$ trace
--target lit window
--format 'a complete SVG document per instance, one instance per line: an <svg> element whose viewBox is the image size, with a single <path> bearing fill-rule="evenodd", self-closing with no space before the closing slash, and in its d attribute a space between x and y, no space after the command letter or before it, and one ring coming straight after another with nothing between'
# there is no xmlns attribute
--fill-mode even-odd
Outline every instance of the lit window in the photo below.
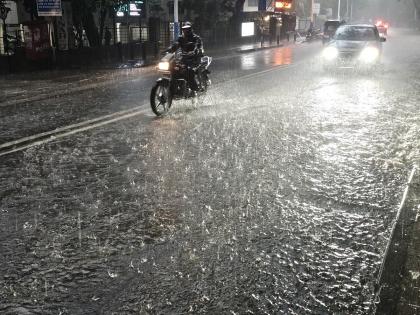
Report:
<svg viewBox="0 0 420 315"><path fill-rule="evenodd" d="M255 30L254 23L254 22L244 22L246 23L242 23L242 31L241 33L242 37L251 36L255 35L254 34L254 28Z"/></svg>

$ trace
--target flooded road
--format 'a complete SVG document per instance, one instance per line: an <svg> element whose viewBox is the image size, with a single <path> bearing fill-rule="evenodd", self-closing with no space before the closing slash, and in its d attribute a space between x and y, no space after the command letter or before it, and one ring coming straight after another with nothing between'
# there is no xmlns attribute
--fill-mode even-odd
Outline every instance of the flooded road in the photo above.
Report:
<svg viewBox="0 0 420 315"><path fill-rule="evenodd" d="M68 75L68 80L72 83L64 84L65 79L44 79L32 80L28 79L23 80L19 77L10 79L8 83L0 82L6 92L0 92L0 101L1 117L5 117L0 127L0 145L17 139L52 130L98 117L136 108L149 108L149 98L151 88L159 75L153 66L147 68L106 71L92 73L90 78L87 74L73 75L77 80ZM270 69L274 67L288 65L295 60L302 61L314 55L319 48L314 49L307 45L296 46L289 46L279 49L241 54L229 51L225 55L219 51L215 56L212 66L212 80L217 84ZM18 95L16 105L13 101L13 95ZM8 97L8 101L2 102L1 96ZM22 102L32 98L41 100ZM37 87L31 90L31 84Z"/></svg>
<svg viewBox="0 0 420 315"><path fill-rule="evenodd" d="M156 120L146 106L143 114L90 130L82 131L2 157L0 168L1 187L0 220L0 313L57 314L367 314L372 313L376 279L409 170L419 157L418 137L420 115L416 112L419 100L420 36L404 32L391 34L384 48L383 69L371 75L349 71L326 73L320 67L317 56L322 46L315 43L302 48L288 47L237 56L229 62L231 68L224 70L215 64L213 76L214 85L202 104L195 106L189 102L176 102L170 116ZM128 108L137 95L129 92L125 98L111 97L104 107ZM78 104L82 96L64 99L70 104ZM231 72L240 73L241 78L216 84L233 76ZM92 113L103 110L98 101ZM73 123L84 117L80 115L67 121ZM16 136L29 136L35 128Z"/></svg>

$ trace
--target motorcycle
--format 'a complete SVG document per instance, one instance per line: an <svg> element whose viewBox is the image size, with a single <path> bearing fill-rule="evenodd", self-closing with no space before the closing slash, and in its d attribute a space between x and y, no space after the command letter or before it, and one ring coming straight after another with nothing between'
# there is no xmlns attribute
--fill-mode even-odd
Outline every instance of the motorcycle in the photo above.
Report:
<svg viewBox="0 0 420 315"><path fill-rule="evenodd" d="M168 113L172 105L173 100L193 98L194 99L200 96L206 92L211 83L209 76L210 72L208 69L212 61L212 57L206 56L202 57L200 63L195 67L189 66L182 62L183 58L190 58L192 54L185 54L179 51L172 53L167 53L160 61L157 68L159 72L163 74L156 82L151 91L150 99L152 111L158 116L163 116ZM199 90L198 92L193 91L188 84L187 76L193 72L194 72L198 82Z"/></svg>
<svg viewBox="0 0 420 315"><path fill-rule="evenodd" d="M306 35L305 41L308 42L310 42L318 40L322 40L322 34L320 30L318 29L314 29L316 30L310 30Z"/></svg>

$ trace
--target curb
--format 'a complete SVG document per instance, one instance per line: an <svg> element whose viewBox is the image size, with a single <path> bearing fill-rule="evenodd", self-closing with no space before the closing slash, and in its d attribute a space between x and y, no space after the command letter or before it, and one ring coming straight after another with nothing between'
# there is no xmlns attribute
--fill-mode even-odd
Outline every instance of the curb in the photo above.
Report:
<svg viewBox="0 0 420 315"><path fill-rule="evenodd" d="M411 242L413 235L413 230L416 214L414 210L415 206L416 196L415 190L418 183L414 182L414 178L418 176L418 170L415 165L411 172L394 222L392 226L391 235L384 253L384 257L382 261L377 280L377 290L375 296L375 307L372 314L393 314L404 314L397 312L399 302L405 290L403 283L407 275L406 265L410 250Z"/></svg>
<svg viewBox="0 0 420 315"><path fill-rule="evenodd" d="M238 48L232 50L238 53L245 53L258 51L263 50L265 50L277 48L284 47L284 44L281 43L281 44L273 46L268 46L258 47L246 48L244 49Z"/></svg>
<svg viewBox="0 0 420 315"><path fill-rule="evenodd" d="M51 98L56 98L65 96L71 94L75 92L81 92L95 88L107 86L116 82L115 78L110 79L102 80L91 80L91 82L85 82L85 80L80 81L75 81L72 87L68 87L64 90L53 93L44 93L36 95L18 99L7 101L0 102L0 108L19 105L35 101L40 101ZM107 70L121 71L133 69L146 69L152 67L155 63L147 63L140 67L124 68L112 68ZM131 73L132 77L128 79L127 78L131 74L127 75L121 75L122 80L118 80L117 83L123 83L131 81L135 78L137 74L132 74Z"/></svg>

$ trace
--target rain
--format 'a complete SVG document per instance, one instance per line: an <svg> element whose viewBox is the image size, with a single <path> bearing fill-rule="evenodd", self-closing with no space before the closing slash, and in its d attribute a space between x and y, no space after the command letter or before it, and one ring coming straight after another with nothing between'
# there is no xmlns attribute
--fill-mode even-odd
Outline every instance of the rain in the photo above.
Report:
<svg viewBox="0 0 420 315"><path fill-rule="evenodd" d="M135 67L119 65L111 69L66 70L13 73L0 77L0 314L376 314L382 268L410 174L420 159L418 104L420 100L420 34L418 29L404 22L402 13L393 18L378 67L367 71L348 67L323 68L324 46L320 40L282 40L280 44L258 43L208 48L205 52L213 58L210 67L211 85L205 93L174 99L169 113L157 118L150 106L150 91L160 76L155 63ZM358 0L354 2L354 19L363 12L371 15L376 6L358 7ZM418 281L418 270L409 270L413 281Z"/></svg>

